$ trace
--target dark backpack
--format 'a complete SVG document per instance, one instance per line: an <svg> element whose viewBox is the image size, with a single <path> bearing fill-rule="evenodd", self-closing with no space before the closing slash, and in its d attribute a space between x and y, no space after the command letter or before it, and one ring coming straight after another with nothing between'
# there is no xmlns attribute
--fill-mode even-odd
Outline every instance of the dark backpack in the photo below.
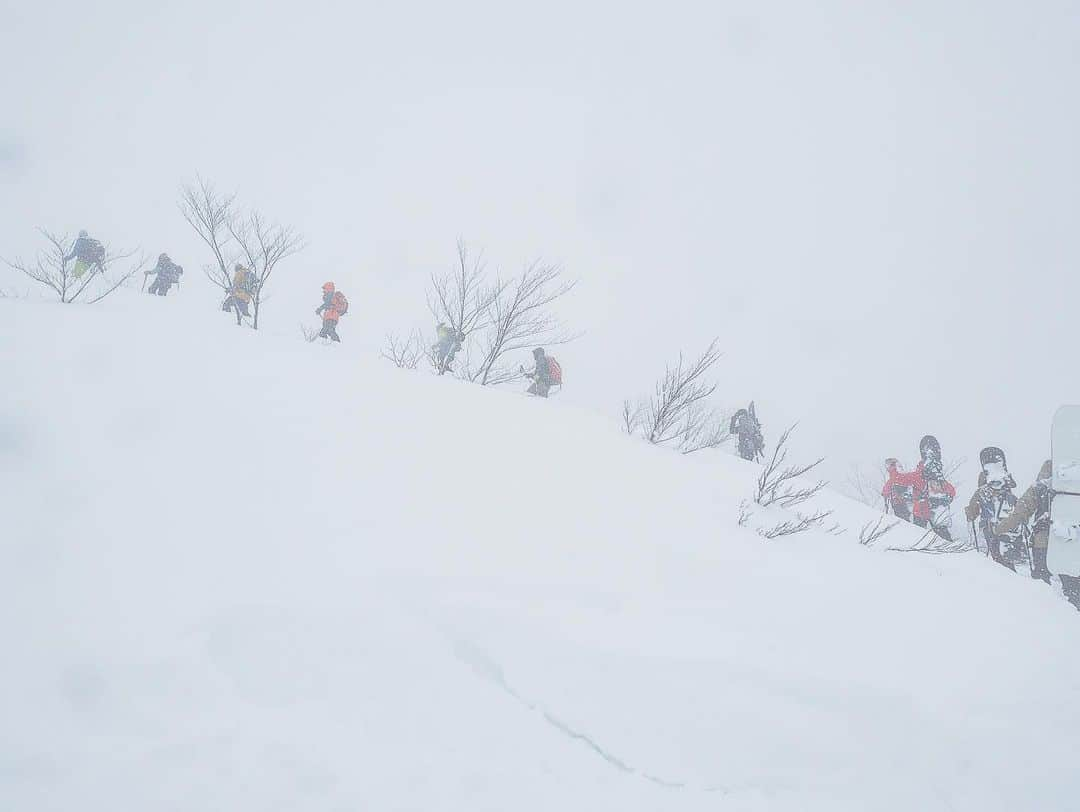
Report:
<svg viewBox="0 0 1080 812"><path fill-rule="evenodd" d="M98 240L90 238L85 238L85 243L82 250L84 260L91 263L102 262L105 258L105 251L104 247Z"/></svg>

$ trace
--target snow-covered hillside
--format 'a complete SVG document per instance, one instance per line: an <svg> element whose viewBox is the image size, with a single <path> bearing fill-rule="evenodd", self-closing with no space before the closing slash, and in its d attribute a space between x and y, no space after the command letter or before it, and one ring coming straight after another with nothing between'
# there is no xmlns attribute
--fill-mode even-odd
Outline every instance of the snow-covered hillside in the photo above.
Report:
<svg viewBox="0 0 1080 812"><path fill-rule="evenodd" d="M211 304L181 295L162 300L125 291L95 308L0 300L0 586L5 663L0 673L0 808L14 810L783 810L1066 809L1080 806L1080 618L1045 585L1012 575L977 555L929 556L866 549L853 536L874 514L835 495L824 498L850 532L766 541L736 523L758 469L724 454L684 458L625 437L613 424L565 405L397 370L348 346L305 344L299 336L239 330Z"/></svg>

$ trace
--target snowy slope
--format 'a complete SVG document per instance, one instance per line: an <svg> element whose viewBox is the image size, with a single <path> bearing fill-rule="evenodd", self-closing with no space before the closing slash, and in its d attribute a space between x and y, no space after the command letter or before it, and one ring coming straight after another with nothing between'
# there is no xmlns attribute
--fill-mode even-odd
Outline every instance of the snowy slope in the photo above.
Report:
<svg viewBox="0 0 1080 812"><path fill-rule="evenodd" d="M396 370L349 348L305 344L296 336L239 330L209 304L184 295L163 300L125 292L99 307L74 307L0 299L0 490L4 503L0 563L6 665L0 673L0 809L327 810L1066 809L1080 804L1080 618L1045 586L1013 576L976 555L933 557L865 549L847 535L811 534L770 542L736 525L740 501L749 497L757 468L724 455L688 459L627 439L610 423L566 406ZM827 494L843 524L856 529L874 514Z"/></svg>

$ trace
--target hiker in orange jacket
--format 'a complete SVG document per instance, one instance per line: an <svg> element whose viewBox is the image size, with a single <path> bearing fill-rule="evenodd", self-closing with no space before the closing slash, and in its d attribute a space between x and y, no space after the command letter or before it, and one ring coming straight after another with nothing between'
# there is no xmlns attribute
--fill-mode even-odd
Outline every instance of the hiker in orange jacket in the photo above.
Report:
<svg viewBox="0 0 1080 812"><path fill-rule="evenodd" d="M318 337L328 338L336 342L341 342L336 329L339 319L348 311L348 301L341 292L337 291L333 282L327 282L322 286L323 296L323 302L315 311L316 315L321 315L323 319L323 325Z"/></svg>

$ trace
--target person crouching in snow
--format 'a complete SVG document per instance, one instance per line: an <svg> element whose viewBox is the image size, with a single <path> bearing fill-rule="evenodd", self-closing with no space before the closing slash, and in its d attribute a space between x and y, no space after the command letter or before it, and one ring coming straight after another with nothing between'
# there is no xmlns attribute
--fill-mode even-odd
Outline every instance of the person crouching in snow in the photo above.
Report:
<svg viewBox="0 0 1080 812"><path fill-rule="evenodd" d="M338 321L348 310L348 302L345 296L336 289L333 282L327 282L322 286L323 296L323 302L315 311L317 316L321 315L323 319L323 326L317 337L327 338L340 343L340 338L336 330Z"/></svg>

